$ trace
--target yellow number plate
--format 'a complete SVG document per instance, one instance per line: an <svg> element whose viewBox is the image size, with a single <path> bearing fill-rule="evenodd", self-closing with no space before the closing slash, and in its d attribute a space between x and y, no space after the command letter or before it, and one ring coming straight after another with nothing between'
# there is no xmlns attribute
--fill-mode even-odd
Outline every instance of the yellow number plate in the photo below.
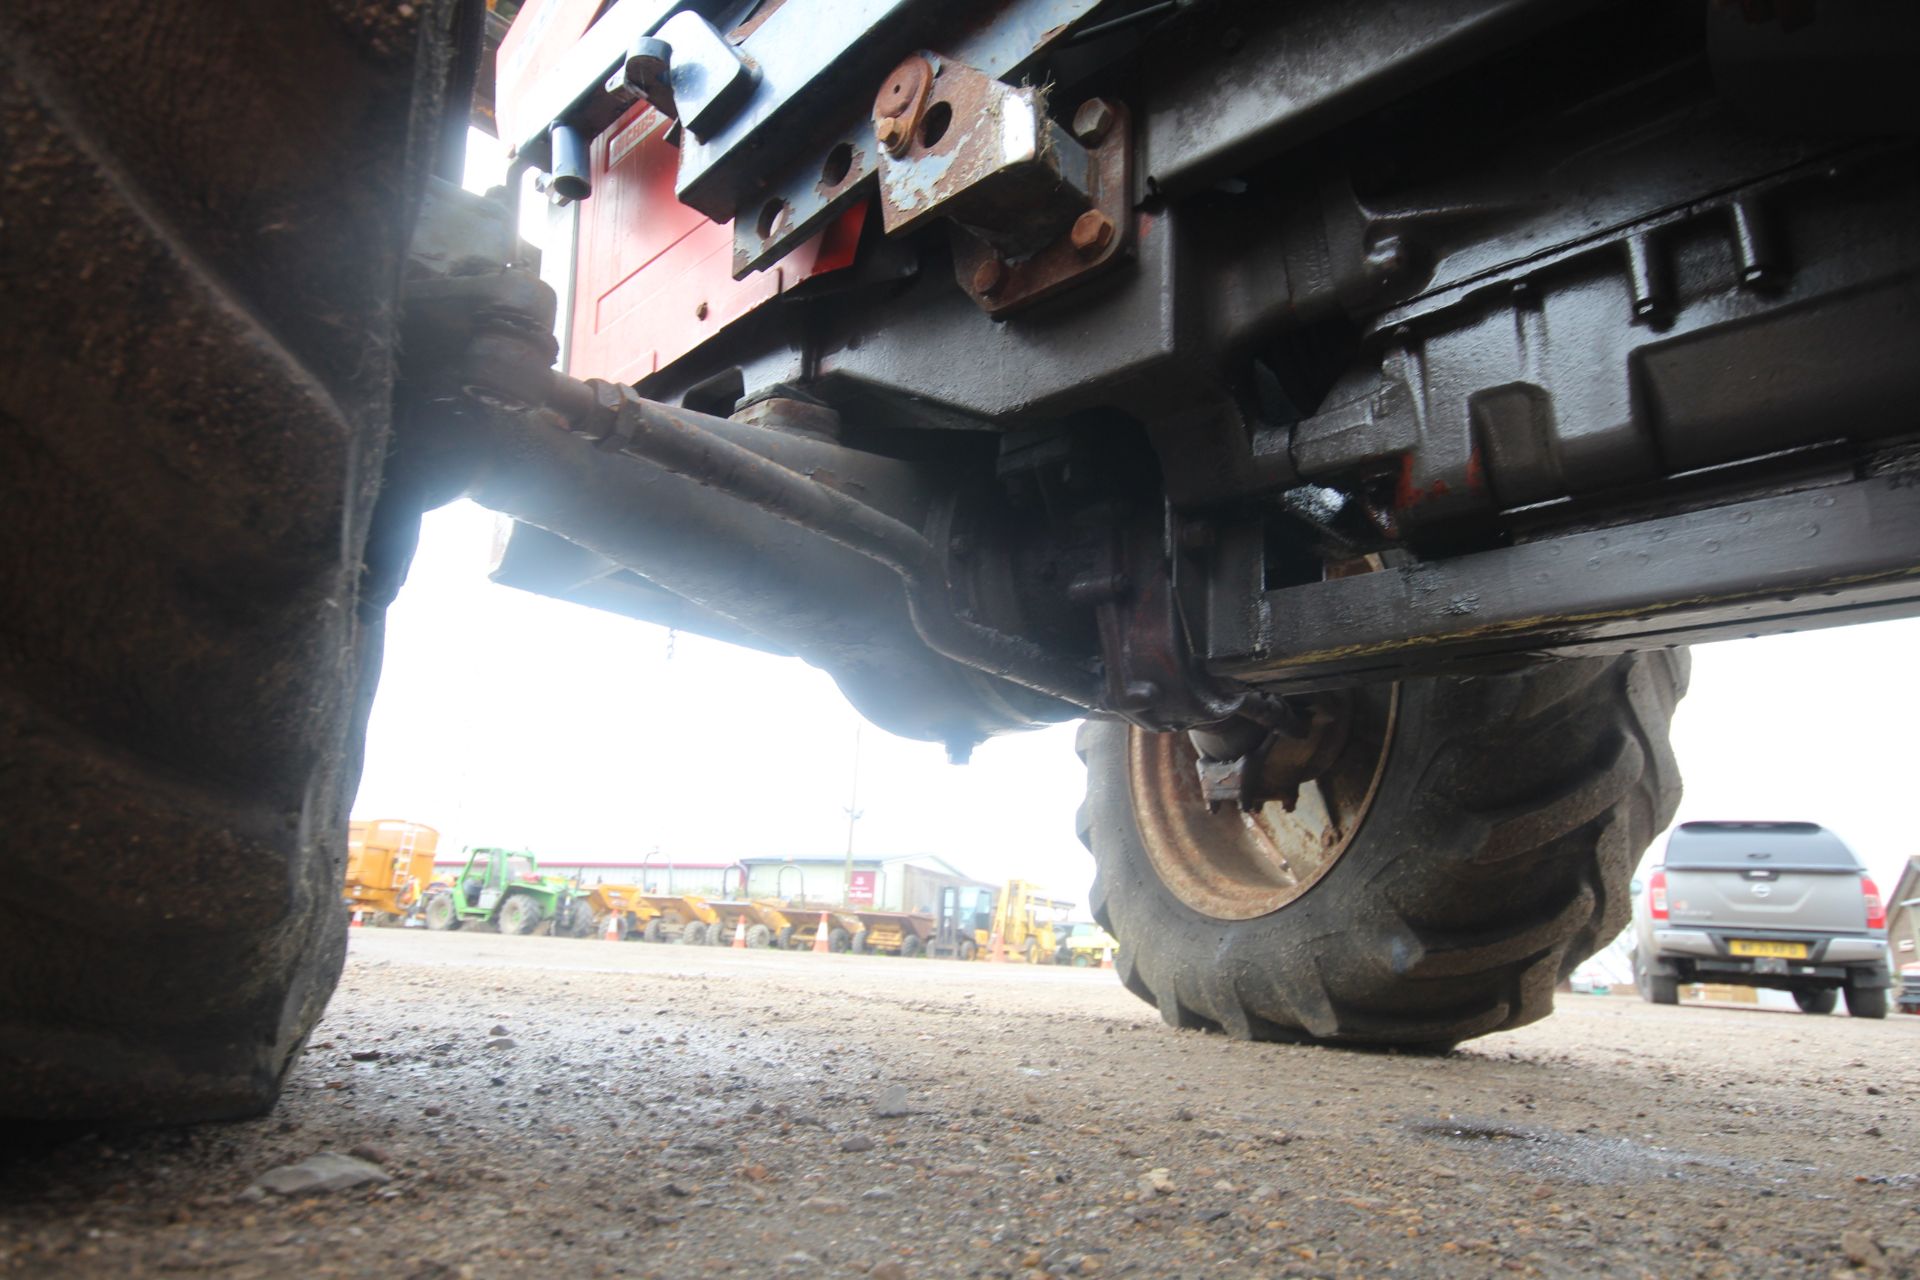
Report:
<svg viewBox="0 0 1920 1280"><path fill-rule="evenodd" d="M1808 947L1804 943L1731 939L1728 944L1731 954L1739 956L1803 959L1808 955Z"/></svg>

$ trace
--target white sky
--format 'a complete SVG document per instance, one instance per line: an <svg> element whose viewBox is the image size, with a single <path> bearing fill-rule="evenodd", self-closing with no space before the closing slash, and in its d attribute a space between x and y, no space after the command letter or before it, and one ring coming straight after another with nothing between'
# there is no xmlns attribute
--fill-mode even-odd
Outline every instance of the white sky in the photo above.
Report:
<svg viewBox="0 0 1920 1280"><path fill-rule="evenodd" d="M497 517L465 502L429 514L414 571L390 617L385 664L355 816L408 818L438 827L448 850L469 843L526 847L551 858L639 858L653 848L685 860L842 853L858 717L825 675L803 664L680 634L670 646L664 629L490 584L486 577ZM1675 721L1675 739L1688 787L1681 818L1786 818L1822 821L1850 840L1887 893L1915 839L1913 726L1920 723L1920 682L1911 675L1920 622L1915 620L1697 647L1692 691ZM856 851L867 856L933 852L981 879L1031 878L1084 905L1093 870L1072 823L1084 783L1070 725L987 742L966 767L948 765L940 745L898 739L868 724L861 729Z"/></svg>

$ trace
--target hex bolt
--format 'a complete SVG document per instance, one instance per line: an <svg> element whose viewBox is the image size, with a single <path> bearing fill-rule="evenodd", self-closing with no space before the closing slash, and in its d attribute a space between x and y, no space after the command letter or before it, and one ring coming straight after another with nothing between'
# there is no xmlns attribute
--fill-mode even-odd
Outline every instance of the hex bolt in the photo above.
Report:
<svg viewBox="0 0 1920 1280"><path fill-rule="evenodd" d="M1071 125L1073 134L1077 140L1088 146L1096 145L1104 139L1114 123L1115 114L1104 100L1095 98L1082 103L1075 112Z"/></svg>
<svg viewBox="0 0 1920 1280"><path fill-rule="evenodd" d="M1105 250L1114 239L1115 225L1109 217L1096 208L1081 214L1072 226L1070 240L1075 251L1083 257L1093 257Z"/></svg>
<svg viewBox="0 0 1920 1280"><path fill-rule="evenodd" d="M886 116L876 122L876 136L878 141L890 154L899 155L905 150L910 137L910 132L904 120L898 116Z"/></svg>
<svg viewBox="0 0 1920 1280"><path fill-rule="evenodd" d="M984 297L991 297L999 293L1006 284L1009 272L1006 263L996 256L988 258L981 262L972 275L972 288L975 293Z"/></svg>

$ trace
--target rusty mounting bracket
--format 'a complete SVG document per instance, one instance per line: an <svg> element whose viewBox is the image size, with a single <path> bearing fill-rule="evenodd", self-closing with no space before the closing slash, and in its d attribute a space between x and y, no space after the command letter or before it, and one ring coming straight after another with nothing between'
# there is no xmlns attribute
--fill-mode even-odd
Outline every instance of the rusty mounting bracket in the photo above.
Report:
<svg viewBox="0 0 1920 1280"><path fill-rule="evenodd" d="M1124 105L1105 99L1091 99L1075 113L1076 127L1091 114L1105 121L1104 131L1086 147L1089 158L1088 207L1062 234L1022 259L1003 258L991 243L966 226L955 224L952 233L952 254L958 283L988 315L999 318L1101 274L1128 251L1133 233L1131 202L1131 119Z"/></svg>
<svg viewBox="0 0 1920 1280"><path fill-rule="evenodd" d="M939 53L921 50L888 75L873 107L882 221L888 235L902 235L939 218L951 223L956 276L963 290L988 314L998 316L1024 307L1106 268L1126 251L1131 231L1131 126L1125 107L1101 98L1081 104L1068 128L1052 118L1044 88L1009 85Z"/></svg>

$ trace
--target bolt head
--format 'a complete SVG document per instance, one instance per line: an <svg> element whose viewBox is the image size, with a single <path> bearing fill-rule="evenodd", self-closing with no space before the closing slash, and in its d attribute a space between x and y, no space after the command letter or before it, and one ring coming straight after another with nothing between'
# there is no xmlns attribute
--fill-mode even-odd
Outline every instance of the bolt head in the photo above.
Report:
<svg viewBox="0 0 1920 1280"><path fill-rule="evenodd" d="M876 136L879 143L891 153L896 154L904 150L910 135L906 122L899 116L885 116L876 122Z"/></svg>
<svg viewBox="0 0 1920 1280"><path fill-rule="evenodd" d="M1112 220L1100 210L1089 210L1077 218L1070 232L1071 243L1076 252L1085 257L1092 257L1105 250L1113 241L1116 229Z"/></svg>
<svg viewBox="0 0 1920 1280"><path fill-rule="evenodd" d="M1004 261L996 257L985 259L975 270L972 277L972 289L977 294L990 297L1000 292L1006 283L1009 272Z"/></svg>
<svg viewBox="0 0 1920 1280"><path fill-rule="evenodd" d="M1112 127L1116 115L1103 99L1094 98L1082 103L1074 114L1071 126L1074 136L1082 143L1091 146L1103 140Z"/></svg>

